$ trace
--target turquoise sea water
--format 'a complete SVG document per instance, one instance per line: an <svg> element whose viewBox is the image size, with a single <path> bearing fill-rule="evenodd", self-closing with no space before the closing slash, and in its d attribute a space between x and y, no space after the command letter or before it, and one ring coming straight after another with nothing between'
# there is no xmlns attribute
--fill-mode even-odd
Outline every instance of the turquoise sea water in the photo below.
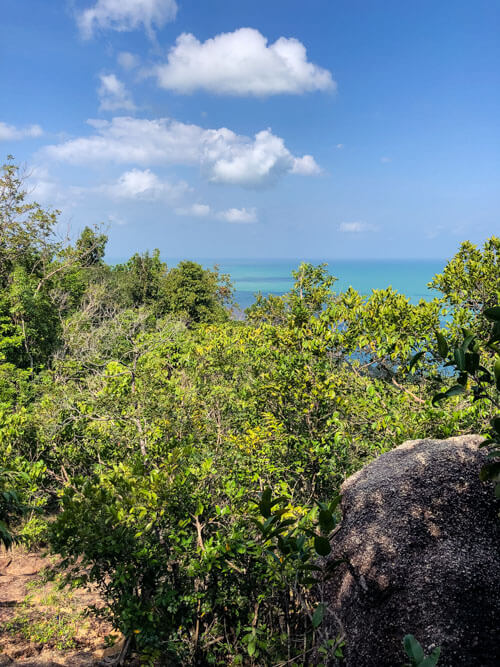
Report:
<svg viewBox="0 0 500 667"><path fill-rule="evenodd" d="M329 272L338 278L335 287L336 291L345 291L350 285L363 295L368 295L374 289L381 289L390 286L404 294L414 303L422 299L432 299L437 293L428 289L427 284L437 272L441 272L446 264L445 260L331 260L323 260L328 264ZM230 274L235 290L235 298L242 311L254 301L254 294L260 291L265 295L270 293L280 295L288 291L293 285L292 271L298 267L301 261L309 261L313 264L321 264L322 260L312 260L289 259L285 260L192 258L207 268L217 265L222 273ZM167 264L171 267L178 263L179 258L166 258ZM110 263L127 261L108 258Z"/></svg>
<svg viewBox="0 0 500 667"><path fill-rule="evenodd" d="M409 297L414 304L421 299L431 299L438 294L427 288L427 284L437 272L441 272L446 263L444 260L324 260L328 265L329 272L338 278L335 287L335 291L344 291L350 286L365 295L370 294L371 290L385 288L390 286ZM241 309L248 307L254 300L254 294L259 291L266 295L270 293L280 295L288 291L293 285L292 271L298 267L300 260L199 260L206 268L217 264L221 272L230 274L236 291L235 298ZM319 264L321 260L313 260L312 264Z"/></svg>

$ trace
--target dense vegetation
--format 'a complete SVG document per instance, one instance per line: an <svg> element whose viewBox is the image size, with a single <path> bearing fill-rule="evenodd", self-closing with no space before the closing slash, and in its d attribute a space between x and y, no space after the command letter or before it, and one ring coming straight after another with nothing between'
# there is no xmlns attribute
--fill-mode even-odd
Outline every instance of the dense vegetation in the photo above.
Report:
<svg viewBox="0 0 500 667"><path fill-rule="evenodd" d="M0 486L2 490L0 536L8 547L13 531L30 545L50 544L73 585L98 584L107 603L106 613L146 660L160 659L171 664L288 664L342 658L342 637L325 637L321 625L328 608L321 604L322 584L336 564L328 564L328 537L337 523L337 493L342 480L374 457L408 439L487 431L494 406L479 392L472 403L464 392L451 392L449 401L430 400L457 383L442 361L470 333L476 346L485 341L481 362L491 381L494 376L495 338L489 339L491 325L480 313L498 306L500 291L500 238L490 238L481 250L467 242L430 285L440 292L434 300L414 305L390 288L364 296L351 289L339 294L325 266L300 265L292 291L282 297L258 297L242 322L231 317L232 291L228 278L189 261L169 269L156 252L135 255L124 265L108 266L103 260L107 238L98 230L86 228L73 244L56 239L58 213L28 202L17 167L9 160L0 177ZM471 384L464 367L460 381L464 390ZM17 526L13 517L25 515Z"/></svg>

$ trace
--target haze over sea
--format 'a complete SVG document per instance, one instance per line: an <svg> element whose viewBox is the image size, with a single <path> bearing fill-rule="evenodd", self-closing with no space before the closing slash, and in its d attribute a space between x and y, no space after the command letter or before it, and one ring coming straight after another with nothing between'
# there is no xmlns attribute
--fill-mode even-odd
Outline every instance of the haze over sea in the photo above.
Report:
<svg viewBox="0 0 500 667"><path fill-rule="evenodd" d="M254 302L254 295L260 291L265 295L270 294L281 295L287 292L293 285L292 271L298 268L301 261L308 261L316 265L326 261L330 273L338 279L335 285L336 292L345 291L350 285L363 295L368 295L374 289L381 289L391 286L397 291L406 295L415 304L421 299L432 299L438 293L427 288L427 284L435 274L443 270L447 260L429 259L374 260L332 259L325 260L277 259L233 259L193 258L207 269L217 265L221 273L229 274L235 288L235 299L242 311ZM179 262L180 258L168 258L167 263L170 268ZM113 263L126 260L109 259Z"/></svg>

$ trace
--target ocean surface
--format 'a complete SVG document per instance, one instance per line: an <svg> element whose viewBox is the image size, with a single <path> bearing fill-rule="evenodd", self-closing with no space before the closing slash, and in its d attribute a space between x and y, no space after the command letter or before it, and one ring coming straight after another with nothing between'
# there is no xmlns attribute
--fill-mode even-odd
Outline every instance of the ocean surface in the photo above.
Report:
<svg viewBox="0 0 500 667"><path fill-rule="evenodd" d="M404 293L414 304L421 299L431 299L437 296L437 291L427 289L427 284L435 274L441 272L446 264L446 260L323 260L327 263L329 272L338 279L335 285L335 291L345 291L350 285L363 295L369 295L373 289L381 289L391 286L400 293ZM218 265L220 272L230 274L235 290L235 299L242 311L252 304L256 293L281 295L288 291L293 285L292 271L297 269L302 260L222 259L206 259L194 259L207 268ZM179 259L171 259L166 262L170 267L177 263ZM304 260L319 265L322 260Z"/></svg>
<svg viewBox="0 0 500 667"><path fill-rule="evenodd" d="M337 259L313 260L289 259L285 260L194 258L189 258L208 268L218 265L220 272L229 274L235 289L235 300L242 311L254 302L256 293L281 295L287 292L293 285L292 271L298 268L301 261L309 261L313 264L327 263L329 272L337 278L334 289L338 292L343 291L351 286L363 295L369 295L373 289L381 289L391 286L397 291L406 295L415 304L421 299L431 299L437 296L437 291L427 289L427 284L435 274L442 272L447 260L341 260ZM181 258L163 258L170 267L175 266ZM126 258L105 258L111 264L125 262Z"/></svg>

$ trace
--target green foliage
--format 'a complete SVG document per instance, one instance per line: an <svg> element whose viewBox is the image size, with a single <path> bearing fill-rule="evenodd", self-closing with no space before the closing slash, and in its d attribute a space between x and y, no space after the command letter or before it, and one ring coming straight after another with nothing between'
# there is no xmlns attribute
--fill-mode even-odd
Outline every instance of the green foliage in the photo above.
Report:
<svg viewBox="0 0 500 667"><path fill-rule="evenodd" d="M441 651L440 647L436 647L429 656L425 656L423 648L413 635L409 634L404 637L403 642L404 648L407 655L411 659L410 666L421 667L434 667L437 665Z"/></svg>
<svg viewBox="0 0 500 667"><path fill-rule="evenodd" d="M159 298L162 305L160 314L173 313L185 319L188 325L193 324L225 321L229 318L225 306L231 302L232 290L228 276L220 276L217 269L211 270L202 268L199 264L189 261L183 261L176 267L170 270L162 283L159 293Z"/></svg>
<svg viewBox="0 0 500 667"><path fill-rule="evenodd" d="M97 229L92 229L86 226L83 230L79 238L77 239L75 249L80 259L83 266L88 267L94 267L102 263L108 238L105 234L99 234Z"/></svg>
<svg viewBox="0 0 500 667"><path fill-rule="evenodd" d="M449 346L444 335L438 332L438 354L445 366L452 368L457 376L456 383L444 391L434 395L431 403L435 404L455 396L470 394L474 402L485 402L490 404L494 410L500 410L500 327L500 308L496 306L484 310L485 319L491 323L484 329L487 335L482 338L469 330L463 330L463 341L457 347ZM500 413L493 413L490 420L489 438L481 445L490 448L488 456L490 461L481 468L480 478L484 481L490 480L496 482L495 493L500 498Z"/></svg>
<svg viewBox="0 0 500 667"><path fill-rule="evenodd" d="M20 266L30 274L41 275L43 269L51 260L59 245L53 241L53 231L57 221L58 211L45 211L35 202L27 202L26 197L27 193L23 189L23 177L18 167L14 165L12 156L9 156L6 163L2 166L0 174L0 287L8 285L11 272L15 266Z"/></svg>
<svg viewBox="0 0 500 667"><path fill-rule="evenodd" d="M115 626L126 636L134 638L137 647L143 655L168 657L172 664L184 664L198 661L206 664L243 653L257 659L278 661L291 653L300 637L300 652L315 650L329 639L319 630L327 607L314 604L311 588L323 585L336 563L321 568L317 562L318 555L325 555L331 528L336 524L335 503L312 509L293 507L284 495L272 501L270 489L266 489L256 503L249 502L236 484L227 484L220 496L221 505L200 488L200 480L213 472L208 461L198 469L191 464L193 452L182 450L174 453L165 464L148 471L139 463L132 467L121 465L90 480L76 479L64 489L61 501L63 510L51 528L53 548L65 558L61 564L72 584L95 583L100 587ZM333 653L339 644L332 642ZM279 629L286 626L286 634Z"/></svg>
<svg viewBox="0 0 500 667"><path fill-rule="evenodd" d="M459 251L448 263L442 273L435 276L428 286L438 290L443 293L442 302L450 307L453 318L453 323L450 328L451 332L458 337L462 328L471 328L480 335L484 335L485 329L484 320L477 317L484 309L497 306L500 299L500 237L491 236L484 244L482 250L468 241L461 244Z"/></svg>
<svg viewBox="0 0 500 667"><path fill-rule="evenodd" d="M16 486L22 478L23 474L0 467L0 543L8 550L19 539L12 533L11 524L15 519L20 517L26 510L20 499Z"/></svg>

